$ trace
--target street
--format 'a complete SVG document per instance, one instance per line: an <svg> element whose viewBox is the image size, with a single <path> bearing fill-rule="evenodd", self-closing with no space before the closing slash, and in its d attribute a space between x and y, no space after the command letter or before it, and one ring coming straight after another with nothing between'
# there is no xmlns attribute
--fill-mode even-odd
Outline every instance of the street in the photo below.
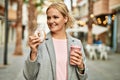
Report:
<svg viewBox="0 0 120 80"><path fill-rule="evenodd" d="M91 60L87 58L88 74L88 80L120 80L120 66L119 68L120 64L120 53L112 53L107 55L110 55L108 56L108 60ZM24 62L27 57L27 56L29 53L29 49L26 45L24 42L23 45L24 43L23 48L24 55L20 56L14 56L13 54L15 45L14 47L14 44L9 44L8 47L8 65L4 66L2 65L3 63L3 53L4 51L3 46L0 46L0 80L25 80L23 76L23 70Z"/></svg>
<svg viewBox="0 0 120 80"><path fill-rule="evenodd" d="M104 61L105 60L88 60L88 65L87 63L88 68L88 72L89 78L88 80L120 80L120 66L119 68L120 64L120 54L115 54L117 53L113 54L109 54L109 56L108 60Z"/></svg>

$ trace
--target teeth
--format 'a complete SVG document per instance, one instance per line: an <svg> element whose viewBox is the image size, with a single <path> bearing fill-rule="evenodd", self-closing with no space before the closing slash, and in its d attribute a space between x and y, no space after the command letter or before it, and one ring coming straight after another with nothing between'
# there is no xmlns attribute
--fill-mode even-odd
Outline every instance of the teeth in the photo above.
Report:
<svg viewBox="0 0 120 80"><path fill-rule="evenodd" d="M54 22L52 25L53 27L57 25L55 24Z"/></svg>
<svg viewBox="0 0 120 80"><path fill-rule="evenodd" d="M51 25L51 27L56 27L53 25Z"/></svg>

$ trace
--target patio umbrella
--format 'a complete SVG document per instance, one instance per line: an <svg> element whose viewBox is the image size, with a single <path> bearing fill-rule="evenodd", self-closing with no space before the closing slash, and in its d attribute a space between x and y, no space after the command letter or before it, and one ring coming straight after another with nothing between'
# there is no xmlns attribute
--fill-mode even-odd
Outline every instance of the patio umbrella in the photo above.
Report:
<svg viewBox="0 0 120 80"><path fill-rule="evenodd" d="M92 28L92 34L97 35L101 34L108 31L108 28L106 27L101 26L97 25L94 25ZM82 32L87 33L88 31L88 26L83 26L85 27L80 27L70 28L66 30L69 32Z"/></svg>

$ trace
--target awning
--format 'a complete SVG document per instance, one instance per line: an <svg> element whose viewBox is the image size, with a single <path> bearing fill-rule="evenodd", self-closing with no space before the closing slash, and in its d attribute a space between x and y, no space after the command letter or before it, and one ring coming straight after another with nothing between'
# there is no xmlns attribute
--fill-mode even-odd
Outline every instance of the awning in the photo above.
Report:
<svg viewBox="0 0 120 80"><path fill-rule="evenodd" d="M97 35L101 34L108 31L108 28L106 27L101 26L97 25L94 25L92 28L92 34ZM88 26L83 26L85 27L80 27L70 28L66 30L69 32L82 32L87 33L88 31Z"/></svg>

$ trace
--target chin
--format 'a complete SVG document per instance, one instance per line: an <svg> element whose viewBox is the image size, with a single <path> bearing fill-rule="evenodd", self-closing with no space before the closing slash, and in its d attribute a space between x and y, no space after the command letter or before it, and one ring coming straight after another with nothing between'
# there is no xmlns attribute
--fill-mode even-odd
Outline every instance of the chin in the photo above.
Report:
<svg viewBox="0 0 120 80"><path fill-rule="evenodd" d="M56 30L49 30L52 32L56 32Z"/></svg>

